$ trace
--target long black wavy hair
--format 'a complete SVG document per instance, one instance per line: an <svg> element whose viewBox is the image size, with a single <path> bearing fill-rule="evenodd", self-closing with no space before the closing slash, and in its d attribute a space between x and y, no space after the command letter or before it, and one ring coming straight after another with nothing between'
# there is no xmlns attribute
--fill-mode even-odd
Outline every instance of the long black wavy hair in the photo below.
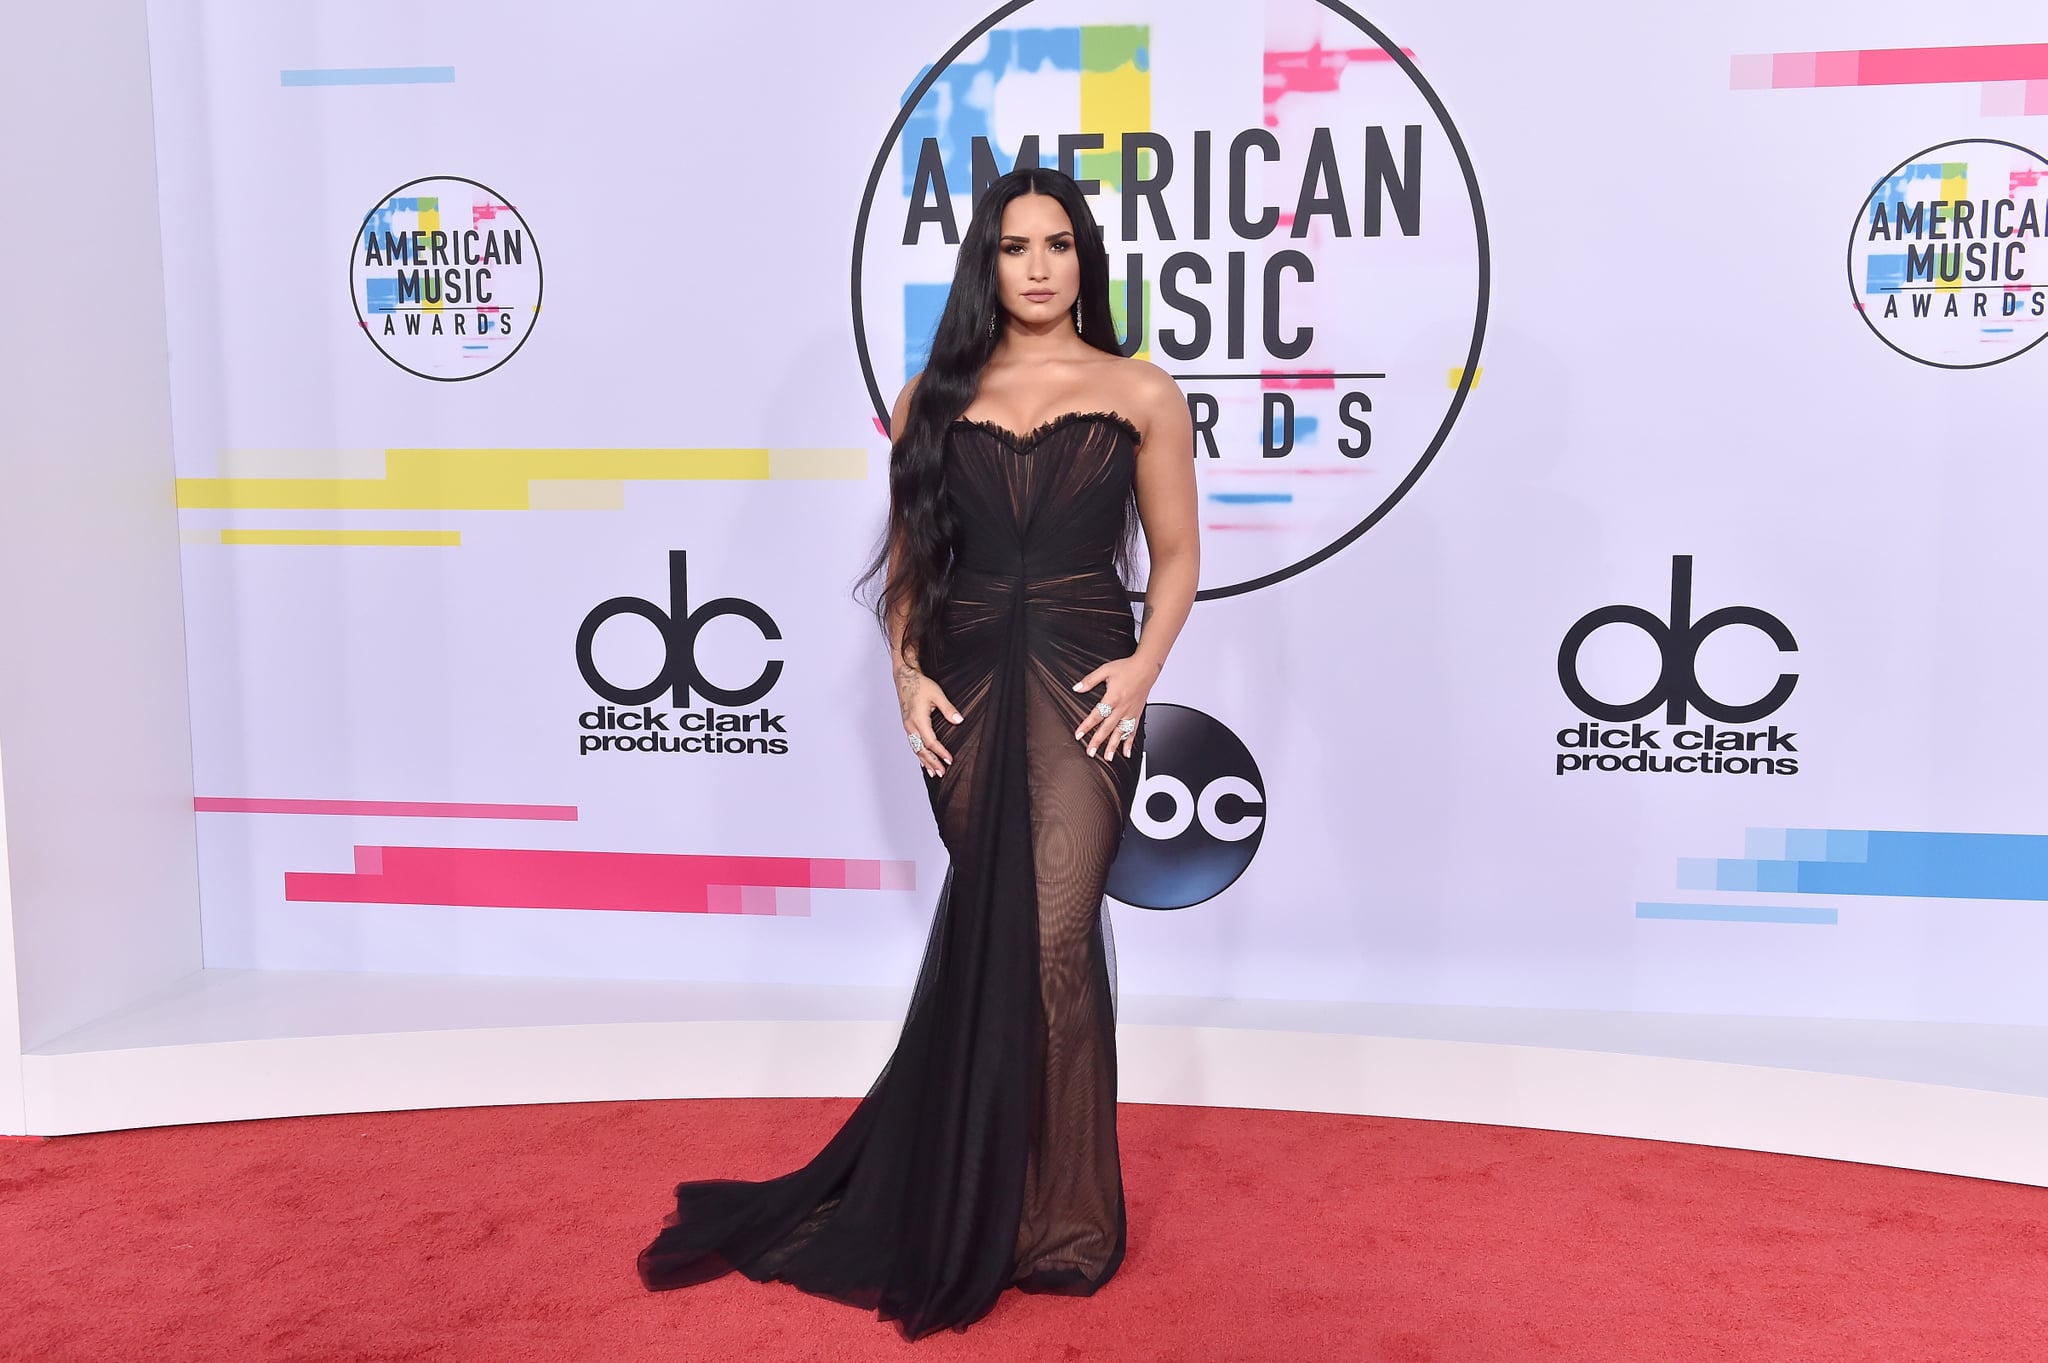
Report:
<svg viewBox="0 0 2048 1363"><path fill-rule="evenodd" d="M1101 230L1073 177L1052 167L1017 168L991 182L977 202L957 252L954 277L900 435L890 447L890 514L879 544L854 587L856 597L871 605L887 640L891 616L904 609L903 649L914 652L920 668L928 668L937 655L938 623L949 595L957 528L945 498L945 435L977 393L980 377L1010 319L997 290L997 267L1003 209L1014 198L1035 192L1058 200L1070 220L1080 267L1081 338L1097 350L1124 355L1111 315L1108 258ZM1134 516L1127 503L1125 532L1116 552L1117 571L1128 583ZM879 577L885 586L871 596L867 589ZM892 547L897 555L896 572L889 572Z"/></svg>

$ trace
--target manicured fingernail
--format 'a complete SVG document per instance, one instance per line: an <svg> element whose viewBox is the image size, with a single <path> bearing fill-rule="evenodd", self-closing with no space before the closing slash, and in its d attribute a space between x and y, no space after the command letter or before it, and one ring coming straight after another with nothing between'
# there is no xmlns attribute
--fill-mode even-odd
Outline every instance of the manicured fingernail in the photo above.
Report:
<svg viewBox="0 0 2048 1363"><path fill-rule="evenodd" d="M1071 688L1077 691L1083 689L1081 683L1077 681Z"/></svg>
<svg viewBox="0 0 2048 1363"><path fill-rule="evenodd" d="M1087 754L1092 757L1096 754L1096 749L1092 746L1087 749Z"/></svg>
<svg viewBox="0 0 2048 1363"><path fill-rule="evenodd" d="M962 722L963 716L959 713L955 712L950 717L953 722Z"/></svg>

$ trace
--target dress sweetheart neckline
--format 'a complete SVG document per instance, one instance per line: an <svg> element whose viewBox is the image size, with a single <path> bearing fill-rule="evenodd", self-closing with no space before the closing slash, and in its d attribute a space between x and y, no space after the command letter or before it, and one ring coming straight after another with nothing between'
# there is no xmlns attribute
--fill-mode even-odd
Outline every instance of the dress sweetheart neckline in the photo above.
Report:
<svg viewBox="0 0 2048 1363"><path fill-rule="evenodd" d="M1136 445L1142 442L1142 433L1130 419L1113 410L1098 409L1064 412L1047 419L1021 435L996 422L959 416L954 419L954 425L967 425L998 437L1019 452L1027 451L1056 429L1080 420L1102 420L1121 427Z"/></svg>

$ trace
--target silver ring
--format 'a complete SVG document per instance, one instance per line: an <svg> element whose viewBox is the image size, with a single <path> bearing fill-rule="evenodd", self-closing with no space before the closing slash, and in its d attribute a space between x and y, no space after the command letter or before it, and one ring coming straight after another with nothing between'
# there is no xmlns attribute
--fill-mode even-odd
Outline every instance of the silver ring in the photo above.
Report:
<svg viewBox="0 0 2048 1363"><path fill-rule="evenodd" d="M1126 716L1120 723L1118 727L1120 733L1126 736L1133 734L1137 725L1136 718Z"/></svg>
<svg viewBox="0 0 2048 1363"><path fill-rule="evenodd" d="M913 732L908 735L909 743L913 752L922 752L925 746L920 734Z"/></svg>
<svg viewBox="0 0 2048 1363"><path fill-rule="evenodd" d="M1099 715L1106 717L1114 712L1114 707L1109 703L1105 701L1098 704L1095 708L1095 712Z"/></svg>

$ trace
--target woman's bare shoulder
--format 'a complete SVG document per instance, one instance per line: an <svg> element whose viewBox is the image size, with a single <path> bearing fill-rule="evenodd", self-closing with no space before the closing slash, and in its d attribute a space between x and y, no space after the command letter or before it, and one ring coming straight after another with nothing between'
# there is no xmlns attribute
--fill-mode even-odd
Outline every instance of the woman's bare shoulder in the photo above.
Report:
<svg viewBox="0 0 2048 1363"><path fill-rule="evenodd" d="M1147 432L1163 414L1185 410L1185 397L1177 382L1167 371L1150 361L1133 357L1119 359L1115 373L1117 390L1121 396L1116 409L1136 423L1142 432Z"/></svg>

